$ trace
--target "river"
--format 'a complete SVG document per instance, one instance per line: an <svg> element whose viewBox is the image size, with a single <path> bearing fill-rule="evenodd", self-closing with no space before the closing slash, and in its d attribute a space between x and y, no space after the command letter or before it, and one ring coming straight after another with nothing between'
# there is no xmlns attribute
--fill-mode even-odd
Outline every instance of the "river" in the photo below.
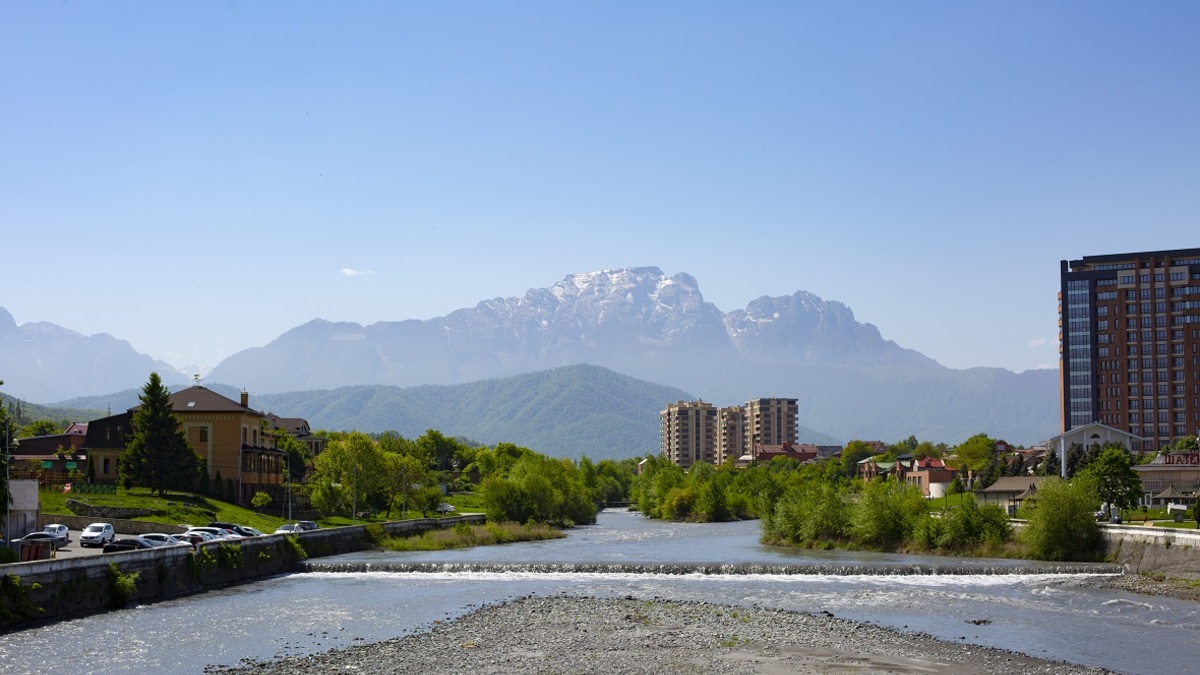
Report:
<svg viewBox="0 0 1200 675"><path fill-rule="evenodd" d="M452 619L482 605L527 595L559 594L681 599L831 613L839 617L923 632L968 645L984 645L1132 673L1184 673L1200 661L1200 604L1083 587L1088 574L1061 574L1039 564L967 559L950 574L895 573L949 565L946 558L862 553L797 551L759 545L757 523L694 524L651 521L628 511L604 511L596 525L572 529L565 539L443 552L403 553L358 553L312 561L315 567L341 571L299 573L193 596L0 635L0 662L6 675L67 670L100 673L158 672L199 673L208 665L304 654L394 637ZM734 574L648 573L647 568L722 564ZM820 574L745 573L755 568L813 566ZM402 564L433 571L401 572L378 570ZM615 572L577 572L607 565Z"/></svg>

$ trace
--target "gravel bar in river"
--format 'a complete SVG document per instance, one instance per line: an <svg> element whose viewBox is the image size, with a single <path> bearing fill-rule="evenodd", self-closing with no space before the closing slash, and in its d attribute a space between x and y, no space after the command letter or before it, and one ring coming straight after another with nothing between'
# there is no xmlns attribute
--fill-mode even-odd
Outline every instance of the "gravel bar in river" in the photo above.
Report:
<svg viewBox="0 0 1200 675"><path fill-rule="evenodd" d="M766 674L789 673L1101 673L1106 671L1035 658L1003 650L943 641L924 634L907 632L833 617L766 608L753 608L680 601L533 596L484 607L452 621L437 623L426 631L380 642L276 661L246 663L236 667L209 667L208 673L294 674L340 672L362 674L391 673L592 673L608 675L695 673Z"/></svg>

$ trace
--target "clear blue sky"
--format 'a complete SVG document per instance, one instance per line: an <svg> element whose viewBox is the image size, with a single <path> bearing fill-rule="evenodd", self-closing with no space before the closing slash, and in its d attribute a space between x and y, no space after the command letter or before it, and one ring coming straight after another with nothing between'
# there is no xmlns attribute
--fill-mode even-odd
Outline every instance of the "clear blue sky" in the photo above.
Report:
<svg viewBox="0 0 1200 675"><path fill-rule="evenodd" d="M760 296L806 291L844 303L888 338L955 368L998 366L1018 371L1056 365L1058 260L1105 253L1200 246L1200 2L508 2L5 2L0 5L0 300L19 323L49 321L85 334L107 332L177 366L208 366L314 318L364 323L436 317L490 298L552 285L570 273L645 265L695 275L706 298L728 312Z"/></svg>

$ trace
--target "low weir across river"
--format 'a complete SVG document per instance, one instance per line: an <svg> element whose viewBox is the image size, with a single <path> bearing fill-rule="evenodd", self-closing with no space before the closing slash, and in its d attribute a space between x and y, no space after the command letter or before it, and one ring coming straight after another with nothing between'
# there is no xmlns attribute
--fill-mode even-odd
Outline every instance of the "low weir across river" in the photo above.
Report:
<svg viewBox="0 0 1200 675"><path fill-rule="evenodd" d="M664 523L622 510L602 511L597 525L575 528L563 539L450 551L402 552L363 551L306 562L306 571L177 599L0 635L0 658L5 674L58 671L201 673L206 665L227 665L367 643L422 630L486 605L528 595L664 598L821 613L935 635L965 645L980 644L1131 673L1176 673L1200 661L1200 605L1097 588L1093 581L1115 572L1114 566L1058 566L1029 562L784 549L760 545L756 522L713 524Z"/></svg>
<svg viewBox="0 0 1200 675"><path fill-rule="evenodd" d="M856 575L879 576L906 575L1009 575L1037 573L1067 575L1090 574L1120 574L1120 566L1107 564L1052 564L1033 567L1026 564L1007 564L990 561L985 564L974 564L949 562L934 564L890 563L857 564L679 563L563 563L445 562L349 562L307 561L301 565L307 572L353 573L499 573L651 575L829 575L837 576Z"/></svg>

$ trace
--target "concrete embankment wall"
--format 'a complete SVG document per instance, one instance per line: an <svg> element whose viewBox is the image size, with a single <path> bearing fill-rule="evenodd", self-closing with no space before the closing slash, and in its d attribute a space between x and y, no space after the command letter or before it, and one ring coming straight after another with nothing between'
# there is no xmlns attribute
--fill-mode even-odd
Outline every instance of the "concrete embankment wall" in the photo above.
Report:
<svg viewBox="0 0 1200 675"><path fill-rule="evenodd" d="M448 518L399 521L372 526L355 526L320 529L289 536L276 535L202 544L193 554L191 547L169 547L67 559L55 559L0 566L4 584L0 588L0 630L38 621L62 619L141 602L151 602L298 570L300 561L307 557L320 557L374 548L372 532L381 527L385 533L404 536L460 523L483 524L484 515L462 515Z"/></svg>
<svg viewBox="0 0 1200 675"><path fill-rule="evenodd" d="M62 524L73 530L83 530L90 524L97 522L106 522L112 524L117 535L138 535L152 533L158 533L175 534L184 532L186 528L176 525L169 525L160 523L113 518L54 514L41 514L38 518L39 529L49 524Z"/></svg>
<svg viewBox="0 0 1200 675"><path fill-rule="evenodd" d="M1200 575L1200 531L1169 528L1109 525L1100 528L1107 544L1110 557L1128 573L1158 572L1171 576L1181 576Z"/></svg>

